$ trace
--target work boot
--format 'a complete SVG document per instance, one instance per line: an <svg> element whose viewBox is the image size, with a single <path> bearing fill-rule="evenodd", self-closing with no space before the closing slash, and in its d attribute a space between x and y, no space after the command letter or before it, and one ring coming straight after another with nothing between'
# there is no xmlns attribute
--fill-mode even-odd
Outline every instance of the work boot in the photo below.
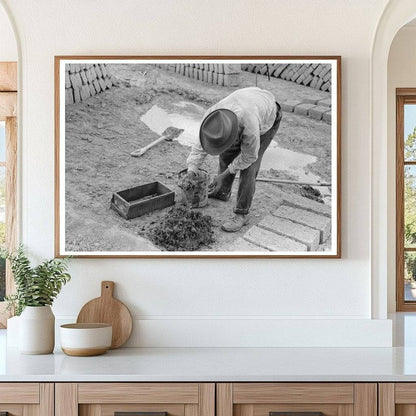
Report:
<svg viewBox="0 0 416 416"><path fill-rule="evenodd" d="M240 230L245 225L249 222L249 216L247 215L235 214L235 215L224 223L223 223L221 229L227 232L236 232Z"/></svg>
<svg viewBox="0 0 416 416"><path fill-rule="evenodd" d="M210 198L217 199L223 201L227 201L229 200L231 195L231 191L227 193L221 192L213 193L208 193L208 197Z"/></svg>

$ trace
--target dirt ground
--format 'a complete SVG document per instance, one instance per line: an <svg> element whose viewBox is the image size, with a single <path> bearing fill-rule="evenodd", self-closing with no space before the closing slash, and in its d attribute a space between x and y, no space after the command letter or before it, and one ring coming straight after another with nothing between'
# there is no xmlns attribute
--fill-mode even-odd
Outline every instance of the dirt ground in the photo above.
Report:
<svg viewBox="0 0 416 416"><path fill-rule="evenodd" d="M127 221L110 208L112 193L157 180L176 192L176 200L179 204L183 199L182 191L177 187L177 174L186 167L186 159L191 148L176 142L162 142L139 158L129 156L132 151L146 145L160 136L141 122L141 116L155 105L169 111L179 102L188 102L197 104L205 109L236 89L216 86L191 79L150 66L140 65L139 71L131 65L109 66L113 74L120 79L119 85L80 103L66 106L66 143L65 150L66 172L65 182L66 204L66 251L137 251L164 250L148 243L148 231L165 214L166 210L158 211ZM306 168L325 181L331 181L330 125L294 114L284 113L281 126L275 138L280 147L316 156L318 160ZM251 212L251 224L255 224L267 215L277 209L283 192L300 193L299 185L280 185L258 182ZM233 213L234 197L228 202L210 199L208 207L201 209L204 214L212 216L215 228L215 243L209 247L202 247L201 250L222 251L238 237L246 233L246 227L238 233L229 234L220 230L221 223ZM278 79L268 82L267 77L258 75L256 85L266 88L274 93L277 101L306 97L327 98L329 94ZM270 169L259 173L264 177L288 179L294 176L286 170ZM217 169L217 158L208 157L204 167L213 177ZM254 74L244 73L242 86L255 86L256 78ZM235 197L237 184L235 182L233 192Z"/></svg>

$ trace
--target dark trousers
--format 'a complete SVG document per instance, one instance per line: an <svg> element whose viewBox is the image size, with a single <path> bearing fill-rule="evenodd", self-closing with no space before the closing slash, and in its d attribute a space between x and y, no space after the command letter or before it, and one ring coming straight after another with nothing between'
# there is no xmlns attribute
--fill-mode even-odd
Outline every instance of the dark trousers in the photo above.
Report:
<svg viewBox="0 0 416 416"><path fill-rule="evenodd" d="M265 151L268 147L273 139L279 128L282 115L282 111L280 106L277 102L277 113L275 121L272 127L260 137L260 146L257 160L247 168L240 171L239 185L236 204L234 211L235 213L244 215L249 213L255 191L256 183L256 178L261 165L262 159ZM232 162L241 152L241 141L237 140L229 149L219 155L219 174L225 171ZM225 196L230 194L235 175L230 175L224 182L222 187L218 194Z"/></svg>

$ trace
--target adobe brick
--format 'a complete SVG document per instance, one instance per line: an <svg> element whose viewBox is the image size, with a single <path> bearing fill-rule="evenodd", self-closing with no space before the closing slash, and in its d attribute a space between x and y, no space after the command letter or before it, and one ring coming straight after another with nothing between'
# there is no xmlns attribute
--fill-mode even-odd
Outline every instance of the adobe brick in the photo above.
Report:
<svg viewBox="0 0 416 416"><path fill-rule="evenodd" d="M80 76L79 73L72 73L71 75L70 73L70 78L71 84L73 88L77 88L82 86L82 81Z"/></svg>
<svg viewBox="0 0 416 416"><path fill-rule="evenodd" d="M325 98L327 99L323 99L318 101L318 105L328 107L330 108L332 105L332 103L331 98Z"/></svg>
<svg viewBox="0 0 416 416"><path fill-rule="evenodd" d="M320 90L321 89L323 91L329 91L329 89L331 84L329 81L325 83L321 86Z"/></svg>
<svg viewBox="0 0 416 416"><path fill-rule="evenodd" d="M92 83L90 83L89 86L90 91L90 95L92 96L96 95L96 91Z"/></svg>
<svg viewBox="0 0 416 416"><path fill-rule="evenodd" d="M310 98L306 98L302 100L302 103L312 104L317 105L317 100L315 99Z"/></svg>
<svg viewBox="0 0 416 416"><path fill-rule="evenodd" d="M224 84L225 86L236 87L240 85L241 77L240 79L240 74L224 74Z"/></svg>
<svg viewBox="0 0 416 416"><path fill-rule="evenodd" d="M71 87L71 82L69 74L69 71L65 71L65 88L67 88Z"/></svg>
<svg viewBox="0 0 416 416"><path fill-rule="evenodd" d="M323 77L322 77L324 81L325 82L329 81L329 79L330 81L332 76L331 71L330 71Z"/></svg>
<svg viewBox="0 0 416 416"><path fill-rule="evenodd" d="M305 78L302 82L303 85L308 86L310 84L314 77L312 77L314 76L310 74L305 77Z"/></svg>
<svg viewBox="0 0 416 416"><path fill-rule="evenodd" d="M103 91L107 88L106 81L105 83L104 79L100 78L98 80L100 86Z"/></svg>
<svg viewBox="0 0 416 416"><path fill-rule="evenodd" d="M287 68L288 64L281 64L277 65L275 70L274 70L272 75L277 78L280 76L283 71Z"/></svg>
<svg viewBox="0 0 416 416"><path fill-rule="evenodd" d="M282 204L298 208L312 212L317 214L326 216L330 219L332 211L328 205L297 195L291 195L287 194L282 197Z"/></svg>
<svg viewBox="0 0 416 416"><path fill-rule="evenodd" d="M317 76L318 76L321 71L322 71L323 67L321 64L318 64L318 65L313 72L314 75Z"/></svg>
<svg viewBox="0 0 416 416"><path fill-rule="evenodd" d="M294 113L300 115L305 115L305 116L309 114L309 110L314 107L316 106L312 104L300 104L294 108Z"/></svg>
<svg viewBox="0 0 416 416"><path fill-rule="evenodd" d="M98 64L97 65L96 63L94 68L97 75L97 76L101 78L102 77L102 73Z"/></svg>
<svg viewBox="0 0 416 416"><path fill-rule="evenodd" d="M252 243L246 240L241 237L239 237L234 241L227 247L227 251L232 251L253 252L267 252L268 250L262 247Z"/></svg>
<svg viewBox="0 0 416 416"><path fill-rule="evenodd" d="M304 73L302 74L296 79L296 83L299 84L300 84L304 81L303 80L308 76Z"/></svg>
<svg viewBox="0 0 416 416"><path fill-rule="evenodd" d="M331 230L331 219L325 216L316 214L305 210L292 207L285 205L281 205L272 215L290 220L299 224L303 225L319 230L320 234L320 243L325 242L328 238L330 234Z"/></svg>
<svg viewBox="0 0 416 416"><path fill-rule="evenodd" d="M86 85L88 83L88 79L84 70L81 70L79 74L80 74L83 85Z"/></svg>
<svg viewBox="0 0 416 416"><path fill-rule="evenodd" d="M70 87L65 89L65 104L73 104L74 102L73 89Z"/></svg>
<svg viewBox="0 0 416 416"><path fill-rule="evenodd" d="M239 65L233 64L224 64L224 74L239 74L241 71L238 66Z"/></svg>
<svg viewBox="0 0 416 416"><path fill-rule="evenodd" d="M327 111L323 114L323 121L328 122L326 123L331 123L332 121L332 115L331 110Z"/></svg>
<svg viewBox="0 0 416 416"><path fill-rule="evenodd" d="M267 65L265 64L260 68L259 72L261 75L265 75L267 72Z"/></svg>
<svg viewBox="0 0 416 416"><path fill-rule="evenodd" d="M80 88L79 87L75 87L73 88L74 102L77 103L81 101L80 91Z"/></svg>
<svg viewBox="0 0 416 416"><path fill-rule="evenodd" d="M298 105L302 104L302 102L297 100L288 100L288 101L281 103L280 102L283 111L288 112L293 112L295 107Z"/></svg>
<svg viewBox="0 0 416 416"><path fill-rule="evenodd" d="M257 245L271 251L284 252L294 252L307 251L307 246L294 240L269 231L256 226L254 226L244 234L244 239L253 244Z"/></svg>
<svg viewBox="0 0 416 416"><path fill-rule="evenodd" d="M93 79L93 84L95 89L97 93L101 92L101 87L97 79L95 79L94 81Z"/></svg>
<svg viewBox="0 0 416 416"><path fill-rule="evenodd" d="M306 245L309 251L315 251L318 247L320 239L320 234L319 230L295 223L287 219L269 215L262 220L258 225L260 227L283 236L287 237Z"/></svg>
<svg viewBox="0 0 416 416"><path fill-rule="evenodd" d="M81 100L85 100L90 97L90 90L88 85L83 85L80 90Z"/></svg>
<svg viewBox="0 0 416 416"><path fill-rule="evenodd" d="M212 71L208 71L207 75L208 74L207 82L212 84L213 82L213 73Z"/></svg>
<svg viewBox="0 0 416 416"><path fill-rule="evenodd" d="M328 107L321 106L317 106L309 110L309 116L317 120L321 120L323 118L323 114L328 111Z"/></svg>

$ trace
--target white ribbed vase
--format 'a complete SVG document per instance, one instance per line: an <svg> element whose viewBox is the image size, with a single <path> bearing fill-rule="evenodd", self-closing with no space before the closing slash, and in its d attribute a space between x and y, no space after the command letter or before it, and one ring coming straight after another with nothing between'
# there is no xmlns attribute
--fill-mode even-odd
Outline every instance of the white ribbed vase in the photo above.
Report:
<svg viewBox="0 0 416 416"><path fill-rule="evenodd" d="M55 318L50 306L27 306L20 316L19 323L19 351L23 354L31 354L35 355L40 354L48 354L53 352L54 348L55 335L54 331L55 327Z"/></svg>

